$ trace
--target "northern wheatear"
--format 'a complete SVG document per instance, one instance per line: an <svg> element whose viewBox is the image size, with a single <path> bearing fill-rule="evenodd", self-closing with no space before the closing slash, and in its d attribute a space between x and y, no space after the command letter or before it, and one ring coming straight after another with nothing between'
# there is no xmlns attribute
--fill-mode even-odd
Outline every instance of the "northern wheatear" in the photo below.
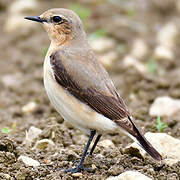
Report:
<svg viewBox="0 0 180 180"><path fill-rule="evenodd" d="M67 9L58 9L52 9L45 12L39 16L35 16L25 17L26 19L42 23L48 34L51 40L51 43L44 61L44 84L49 98L51 102L64 119L87 134L91 134L79 164L75 168L64 170L67 172L78 172L82 170L89 170L83 166L83 162L86 156L90 144L97 131L98 135L90 152L91 156L102 134L116 131L120 129L127 134L140 145L144 148L144 150L157 160L162 160L161 156L146 139L138 129L133 120L123 100L117 92L115 87L108 74L101 64L97 60L88 42L80 18L72 11Z"/></svg>

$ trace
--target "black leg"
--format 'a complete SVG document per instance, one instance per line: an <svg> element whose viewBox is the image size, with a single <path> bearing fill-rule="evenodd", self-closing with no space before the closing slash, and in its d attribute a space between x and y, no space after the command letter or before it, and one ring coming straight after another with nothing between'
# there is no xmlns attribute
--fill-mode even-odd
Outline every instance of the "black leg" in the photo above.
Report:
<svg viewBox="0 0 180 180"><path fill-rule="evenodd" d="M87 154L87 152L91 142L93 139L96 133L96 132L94 129L93 132L92 130L88 141L82 156L80 161L78 165L77 166L77 167L65 170L65 172L70 172L74 173L79 172L82 170L85 170L90 171L90 169L84 167L83 164L85 158Z"/></svg>
<svg viewBox="0 0 180 180"><path fill-rule="evenodd" d="M96 146L102 135L100 135L102 134L98 135L96 139L90 152L89 155L93 155L91 154L93 153Z"/></svg>

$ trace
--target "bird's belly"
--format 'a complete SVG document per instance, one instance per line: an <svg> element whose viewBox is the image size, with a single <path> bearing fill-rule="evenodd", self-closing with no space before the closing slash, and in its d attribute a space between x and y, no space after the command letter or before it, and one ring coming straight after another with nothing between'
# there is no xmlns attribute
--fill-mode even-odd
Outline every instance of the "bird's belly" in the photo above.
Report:
<svg viewBox="0 0 180 180"><path fill-rule="evenodd" d="M51 71L45 71L44 76L44 84L49 98L51 102L55 108L61 115L64 119L68 121L73 125L81 130L86 133L89 133L91 129L92 130L96 130L100 133L106 133L114 131L117 127L116 123L102 115L96 112L87 105L83 103L76 98L72 95L66 90L57 83L52 74Z"/></svg>

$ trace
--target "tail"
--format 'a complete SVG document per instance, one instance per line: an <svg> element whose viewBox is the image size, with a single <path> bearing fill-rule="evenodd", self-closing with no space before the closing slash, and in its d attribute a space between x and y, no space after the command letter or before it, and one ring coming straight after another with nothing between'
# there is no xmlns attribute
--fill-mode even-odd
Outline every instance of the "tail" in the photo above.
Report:
<svg viewBox="0 0 180 180"><path fill-rule="evenodd" d="M159 161L162 160L162 157L158 152L147 140L144 136L139 130L136 126L135 124L129 115L128 115L124 118L122 118L114 121L118 124L116 125L119 125L121 127L125 134L126 133L128 135L142 147L151 157Z"/></svg>
<svg viewBox="0 0 180 180"><path fill-rule="evenodd" d="M158 152L147 140L138 129L130 117L128 115L128 118L131 123L132 124L134 133L131 133L132 136L137 140L139 145L153 158L159 161L162 160L162 157Z"/></svg>

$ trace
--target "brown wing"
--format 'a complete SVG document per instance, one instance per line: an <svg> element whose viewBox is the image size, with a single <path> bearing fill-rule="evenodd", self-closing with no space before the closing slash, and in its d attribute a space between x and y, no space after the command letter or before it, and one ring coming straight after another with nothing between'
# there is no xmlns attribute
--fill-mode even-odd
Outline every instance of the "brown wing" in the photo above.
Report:
<svg viewBox="0 0 180 180"><path fill-rule="evenodd" d="M92 67L90 67L91 62L86 68L84 71L86 71L84 75L83 74L82 66L85 67L81 64L76 65L76 67L77 71L72 74L73 68L69 69L70 66L66 67L60 59L60 56L58 52L52 55L51 54L50 60L54 73L56 80L59 84L65 88L74 96L81 101L85 103L91 107L93 109L99 113L100 113L112 120L118 120L128 116L129 114L123 101L121 97L117 94L113 84L110 79L107 75L103 75L104 71L100 68L98 73L100 77L98 78L96 73L96 80L92 80L92 76L87 76L90 74L94 75L93 72L88 72L88 70L92 70ZM97 67L97 63L94 70L92 71L96 71ZM66 60L66 64L67 62L69 60ZM79 77L78 80L77 79L76 81L77 77ZM105 77L105 79L103 78L101 77ZM75 62L78 63L78 61ZM72 62L73 64L73 59ZM72 63L71 66L72 68ZM107 82L110 81L109 83Z"/></svg>

